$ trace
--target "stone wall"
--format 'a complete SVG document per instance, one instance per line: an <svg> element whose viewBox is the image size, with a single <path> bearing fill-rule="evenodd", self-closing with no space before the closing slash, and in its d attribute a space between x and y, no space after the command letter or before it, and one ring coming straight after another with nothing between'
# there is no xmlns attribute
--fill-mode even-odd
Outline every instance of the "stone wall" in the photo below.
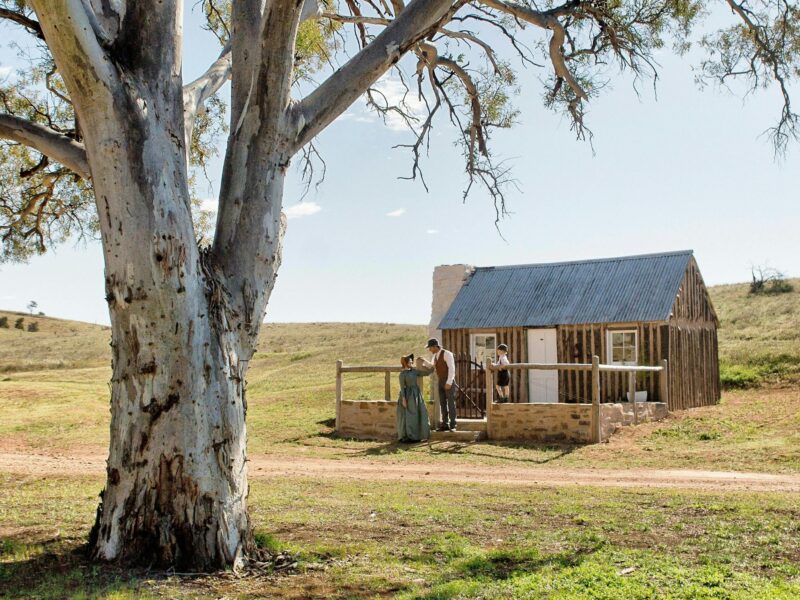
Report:
<svg viewBox="0 0 800 600"><path fill-rule="evenodd" d="M493 404L488 436L490 440L574 443L588 443L592 442L591 427L591 404L580 404L513 403L509 404ZM341 437L392 441L396 439L396 401L342 400L337 431ZM634 424L633 404L629 403L600 404L601 440L606 441L619 427ZM638 402L637 406L639 423L660 420L668 415L667 404L658 402ZM433 403L427 402L428 411L433 421L434 410Z"/></svg>
<svg viewBox="0 0 800 600"><path fill-rule="evenodd" d="M570 442L587 443L591 442L591 404L507 403L509 404L493 404L488 437L493 440L551 442Z"/></svg>
<svg viewBox="0 0 800 600"><path fill-rule="evenodd" d="M396 421L396 413L397 401L373 400L343 400L341 403L339 420L336 427L338 435L352 438L382 440L396 440L397 436ZM431 403L427 403L429 415L433 415Z"/></svg>
<svg viewBox="0 0 800 600"><path fill-rule="evenodd" d="M432 302L431 319L429 325L429 336L441 339L442 332L437 328L464 283L475 269L471 266L464 264L456 264L454 265L442 265L435 267L433 275Z"/></svg>
<svg viewBox="0 0 800 600"><path fill-rule="evenodd" d="M601 440L606 441L620 427L635 424L633 404L629 402L622 403L609 403L600 405L600 418ZM667 403L659 402L637 402L638 423L661 420L668 415Z"/></svg>

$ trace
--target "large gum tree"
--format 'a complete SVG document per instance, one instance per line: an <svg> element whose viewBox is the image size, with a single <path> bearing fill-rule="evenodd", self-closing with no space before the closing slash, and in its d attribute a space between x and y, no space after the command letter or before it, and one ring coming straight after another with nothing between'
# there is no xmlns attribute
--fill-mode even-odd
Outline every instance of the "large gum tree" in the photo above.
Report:
<svg viewBox="0 0 800 600"><path fill-rule="evenodd" d="M782 95L782 112L772 132L778 148L795 135L797 118L790 105L788 83L797 75L798 7L778 0L550 0L237 0L203 0L207 26L220 39L221 55L200 78L187 83L182 80L183 4L182 0L0 0L0 20L30 35L29 66L0 83L0 231L3 260L23 260L53 244L82 235L100 235L104 255L106 296L112 325L111 435L106 482L90 541L91 555L102 560L140 561L200 570L237 566L254 548L247 508L246 414L245 377L281 259L285 222L281 212L287 171L293 158L313 165L315 138L361 96L382 115L407 121L412 177L420 177L432 127L439 122L451 127L464 158L466 191L482 187L502 214L508 172L490 151L491 131L514 124L515 66L539 70L543 103L567 115L578 137L585 137L584 109L609 78L628 71L634 79L657 75L653 52L668 45L680 53L692 42L705 49L701 75L724 85L737 78L754 87L774 83ZM193 180L206 164L215 133L227 135L215 231L208 237L194 201ZM693 29L717 5L729 25L694 36ZM394 102L379 84L387 72L415 100ZM216 94L230 80L229 107Z"/></svg>

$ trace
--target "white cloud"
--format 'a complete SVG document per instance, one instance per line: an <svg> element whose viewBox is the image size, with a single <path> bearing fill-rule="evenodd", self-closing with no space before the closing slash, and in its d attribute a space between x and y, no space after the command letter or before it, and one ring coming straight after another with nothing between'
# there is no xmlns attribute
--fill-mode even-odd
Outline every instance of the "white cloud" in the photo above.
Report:
<svg viewBox="0 0 800 600"><path fill-rule="evenodd" d="M399 217L404 214L405 214L406 210L407 209L401 208L387 213L387 215L385 216L394 218L395 217Z"/></svg>
<svg viewBox="0 0 800 600"><path fill-rule="evenodd" d="M322 210L322 207L318 204L314 202L301 202L284 209L287 219L299 218L316 214Z"/></svg>
<svg viewBox="0 0 800 600"><path fill-rule="evenodd" d="M213 198L208 198L210 199L205 199L201 200L200 205L201 210L213 212L216 212L218 208L218 200Z"/></svg>
<svg viewBox="0 0 800 600"><path fill-rule="evenodd" d="M425 233L430 234L434 234L438 233L438 230L434 229L429 229L425 231L427 232Z"/></svg>
<svg viewBox="0 0 800 600"><path fill-rule="evenodd" d="M398 77L384 76L372 86L375 91L373 95L375 102L381 106L397 106L406 113L417 118L421 118L425 110L425 104L413 89L407 93L402 81ZM384 117L368 106L364 96L354 104L352 109L343 114L340 118L357 122L376 123L387 127L393 131L408 131L409 127L404 118L395 111L390 111L385 115L385 126L383 121Z"/></svg>
<svg viewBox="0 0 800 600"><path fill-rule="evenodd" d="M0 65L0 78L3 78L8 76L13 72L13 68L12 67Z"/></svg>

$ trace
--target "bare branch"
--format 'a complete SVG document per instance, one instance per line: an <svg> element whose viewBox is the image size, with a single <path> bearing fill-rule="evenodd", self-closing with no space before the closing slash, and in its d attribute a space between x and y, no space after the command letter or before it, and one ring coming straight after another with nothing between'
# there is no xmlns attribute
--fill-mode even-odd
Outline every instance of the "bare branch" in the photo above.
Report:
<svg viewBox="0 0 800 600"><path fill-rule="evenodd" d="M580 6L580 1L573 1L546 11L538 11L524 5L503 0L477 0L483 4L493 9L500 11L537 26L552 31L552 35L549 46L549 55L557 76L565 80L578 98L582 100L588 100L588 95L577 81L567 66L564 58L563 47L566 35L564 26L559 21L558 16L568 15Z"/></svg>
<svg viewBox="0 0 800 600"><path fill-rule="evenodd" d="M62 164L81 177L88 180L91 176L84 146L67 136L39 124L7 114L0 114L0 137L26 145Z"/></svg>
<svg viewBox="0 0 800 600"><path fill-rule="evenodd" d="M446 15L453 4L453 0L413 0L390 25L385 28L369 45L358 53L310 94L293 108L293 121L296 125L296 134L293 145L295 151L303 146L325 128L372 85L385 72L433 28Z"/></svg>
<svg viewBox="0 0 800 600"><path fill-rule="evenodd" d="M41 40L45 40L40 24L35 20L22 13L8 9L0 8L0 19L5 19L17 23Z"/></svg>

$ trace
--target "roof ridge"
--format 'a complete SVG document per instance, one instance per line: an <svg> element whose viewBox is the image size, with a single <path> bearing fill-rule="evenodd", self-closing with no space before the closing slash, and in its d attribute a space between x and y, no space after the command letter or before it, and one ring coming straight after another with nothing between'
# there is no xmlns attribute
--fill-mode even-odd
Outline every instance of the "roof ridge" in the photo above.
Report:
<svg viewBox="0 0 800 600"><path fill-rule="evenodd" d="M689 249L685 250L644 254L602 258L544 263L534 263L507 265L487 266L475 267L475 270L498 270L520 268L534 268L560 266L575 265L595 263L636 260L660 257L680 256L682 255L693 256L693 250Z"/></svg>

